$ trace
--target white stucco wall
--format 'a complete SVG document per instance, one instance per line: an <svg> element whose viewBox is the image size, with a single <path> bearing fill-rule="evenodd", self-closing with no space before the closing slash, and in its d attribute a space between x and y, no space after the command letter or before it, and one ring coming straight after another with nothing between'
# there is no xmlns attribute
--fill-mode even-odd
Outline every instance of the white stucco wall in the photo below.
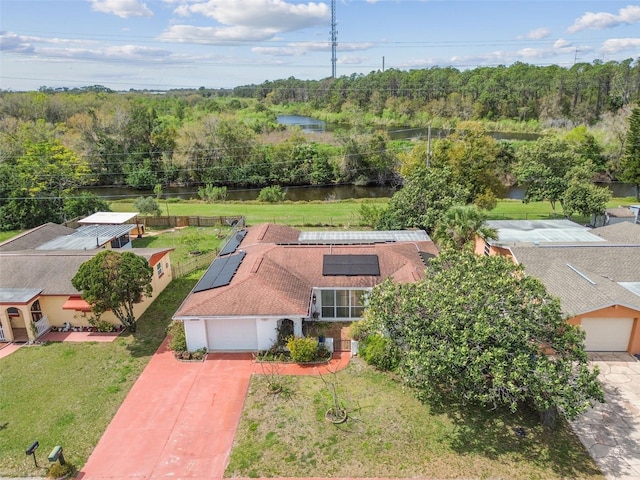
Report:
<svg viewBox="0 0 640 480"><path fill-rule="evenodd" d="M204 320L185 320L184 323L185 332L188 350L193 351L202 348L208 348L207 340L206 321Z"/></svg>
<svg viewBox="0 0 640 480"><path fill-rule="evenodd" d="M257 335L258 341L258 350L268 350L275 342L277 338L277 328L278 320L271 318L261 318L256 320Z"/></svg>

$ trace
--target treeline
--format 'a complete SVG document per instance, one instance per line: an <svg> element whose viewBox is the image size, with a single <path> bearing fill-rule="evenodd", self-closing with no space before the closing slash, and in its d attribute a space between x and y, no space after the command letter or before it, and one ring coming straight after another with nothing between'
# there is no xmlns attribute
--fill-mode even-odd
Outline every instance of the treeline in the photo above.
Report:
<svg viewBox="0 0 640 480"><path fill-rule="evenodd" d="M605 112L614 112L626 105L632 104L640 98L640 59L628 59L623 61L577 63L570 68L516 63L510 66L482 67L461 71L451 67L438 67L407 71L393 69L318 81L291 78L234 88L233 96L255 98L275 104L304 103L317 110L360 112L394 121L420 118L428 122L435 118L457 118L463 120L495 120L508 119L520 121L536 120L548 125L565 126L570 122L576 124L596 122Z"/></svg>
<svg viewBox="0 0 640 480"><path fill-rule="evenodd" d="M401 185L415 164L448 164L468 190L468 202L501 197L505 186L532 177L519 175L517 167L523 162L522 152L532 152L521 143L498 142L488 135L488 119L525 119L538 114L538 119L527 121L542 133L541 121L574 127L544 131L546 137L558 137L555 143L534 142L537 156L572 154L575 158L561 160L564 164L582 167L581 178L605 180L620 179L638 183L620 161L624 153L632 100L638 98L639 66L631 60L566 69L519 64L461 72L446 67L407 72L392 71L316 82L291 79L228 91L203 88L165 92L113 92L101 86L70 90L41 88L38 92L0 92L0 229L22 228L81 214L100 206L100 199L78 194L82 186L124 185L145 190L173 184L234 188L243 187L344 184L371 185ZM284 112L329 115L339 109L339 119L358 127L320 138L287 129L276 122L276 114ZM424 141L391 141L379 125L386 123L414 126L435 123L435 114L451 133L447 138L433 139L431 152ZM586 125L599 116L596 127ZM534 177L545 173L534 168Z"/></svg>

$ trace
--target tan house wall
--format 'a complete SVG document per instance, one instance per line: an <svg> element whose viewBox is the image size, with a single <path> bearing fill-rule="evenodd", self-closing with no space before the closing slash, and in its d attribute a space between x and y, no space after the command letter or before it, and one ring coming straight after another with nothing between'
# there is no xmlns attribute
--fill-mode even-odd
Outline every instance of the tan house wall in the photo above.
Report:
<svg viewBox="0 0 640 480"><path fill-rule="evenodd" d="M92 312L86 312L70 310L63 310L62 307L70 296L42 296L40 300L43 311L49 318L51 326L63 326L67 321L73 326L89 326L89 319L93 315ZM142 315L155 299L172 281L172 274L170 254L166 253L159 261L152 265L153 273L151 284L152 285L153 293L151 297L145 297L142 302L134 305L134 314L137 319ZM105 312L101 317L101 319L113 324L120 324L119 320L110 312ZM157 263L162 263L162 275L158 276ZM47 307L45 307L45 298Z"/></svg>
<svg viewBox="0 0 640 480"><path fill-rule="evenodd" d="M567 320L571 325L581 325L583 318L634 318L630 339L629 346L627 351L631 354L640 354L640 311L619 305L615 305L605 308L596 310L573 317Z"/></svg>
<svg viewBox="0 0 640 480"><path fill-rule="evenodd" d="M491 245L489 245L489 256L498 255L512 257L511 251L507 248ZM485 255L485 247L487 246L487 242L481 237L476 237L474 245L474 253L477 255Z"/></svg>
<svg viewBox="0 0 640 480"><path fill-rule="evenodd" d="M66 295L39 295L27 304L19 305L0 305L0 322L7 340L13 340L12 329L12 322L6 312L9 306L20 309L21 318L14 320L24 324L31 340L35 340L30 330L31 318L31 305L39 299L42 314L47 317L50 327L63 327L67 322L74 327L85 327L90 325L89 320L92 316L92 312L85 312L73 310L64 310L63 306L70 296ZM134 305L134 314L138 319L155 299L169 284L172 280L172 274L170 253L166 252L153 266L153 274L151 283L153 290L153 297L145 297L141 303ZM120 324L119 320L110 312L105 312L100 319L116 325ZM157 263L162 263L162 275L158 275Z"/></svg>

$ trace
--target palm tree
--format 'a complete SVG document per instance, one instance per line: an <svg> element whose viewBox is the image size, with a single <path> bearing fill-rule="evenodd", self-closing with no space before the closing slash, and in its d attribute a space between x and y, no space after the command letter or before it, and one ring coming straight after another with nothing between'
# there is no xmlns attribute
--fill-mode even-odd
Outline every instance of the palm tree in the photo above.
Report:
<svg viewBox="0 0 640 480"><path fill-rule="evenodd" d="M495 229L488 227L484 224L487 219L486 214L478 209L475 205L454 205L447 210L438 223L434 231L433 236L440 247L444 249L451 249L462 250L468 244L472 243L478 235L486 239L493 239L497 238L497 232Z"/></svg>

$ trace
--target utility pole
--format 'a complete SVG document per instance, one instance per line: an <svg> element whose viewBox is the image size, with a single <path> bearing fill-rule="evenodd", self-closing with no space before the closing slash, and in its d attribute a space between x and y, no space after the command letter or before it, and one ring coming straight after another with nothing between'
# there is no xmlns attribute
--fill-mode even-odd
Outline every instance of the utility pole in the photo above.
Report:
<svg viewBox="0 0 640 480"><path fill-rule="evenodd" d="M430 168L431 152L431 125L428 126L427 146L427 168Z"/></svg>
<svg viewBox="0 0 640 480"><path fill-rule="evenodd" d="M382 60L382 72L386 71L385 70L385 58L383 55Z"/></svg>
<svg viewBox="0 0 640 480"><path fill-rule="evenodd" d="M336 12L336 0L332 0L331 7L331 43L332 59L331 57L332 65L332 78L336 78L336 69L337 57L336 53L337 47L337 33Z"/></svg>

